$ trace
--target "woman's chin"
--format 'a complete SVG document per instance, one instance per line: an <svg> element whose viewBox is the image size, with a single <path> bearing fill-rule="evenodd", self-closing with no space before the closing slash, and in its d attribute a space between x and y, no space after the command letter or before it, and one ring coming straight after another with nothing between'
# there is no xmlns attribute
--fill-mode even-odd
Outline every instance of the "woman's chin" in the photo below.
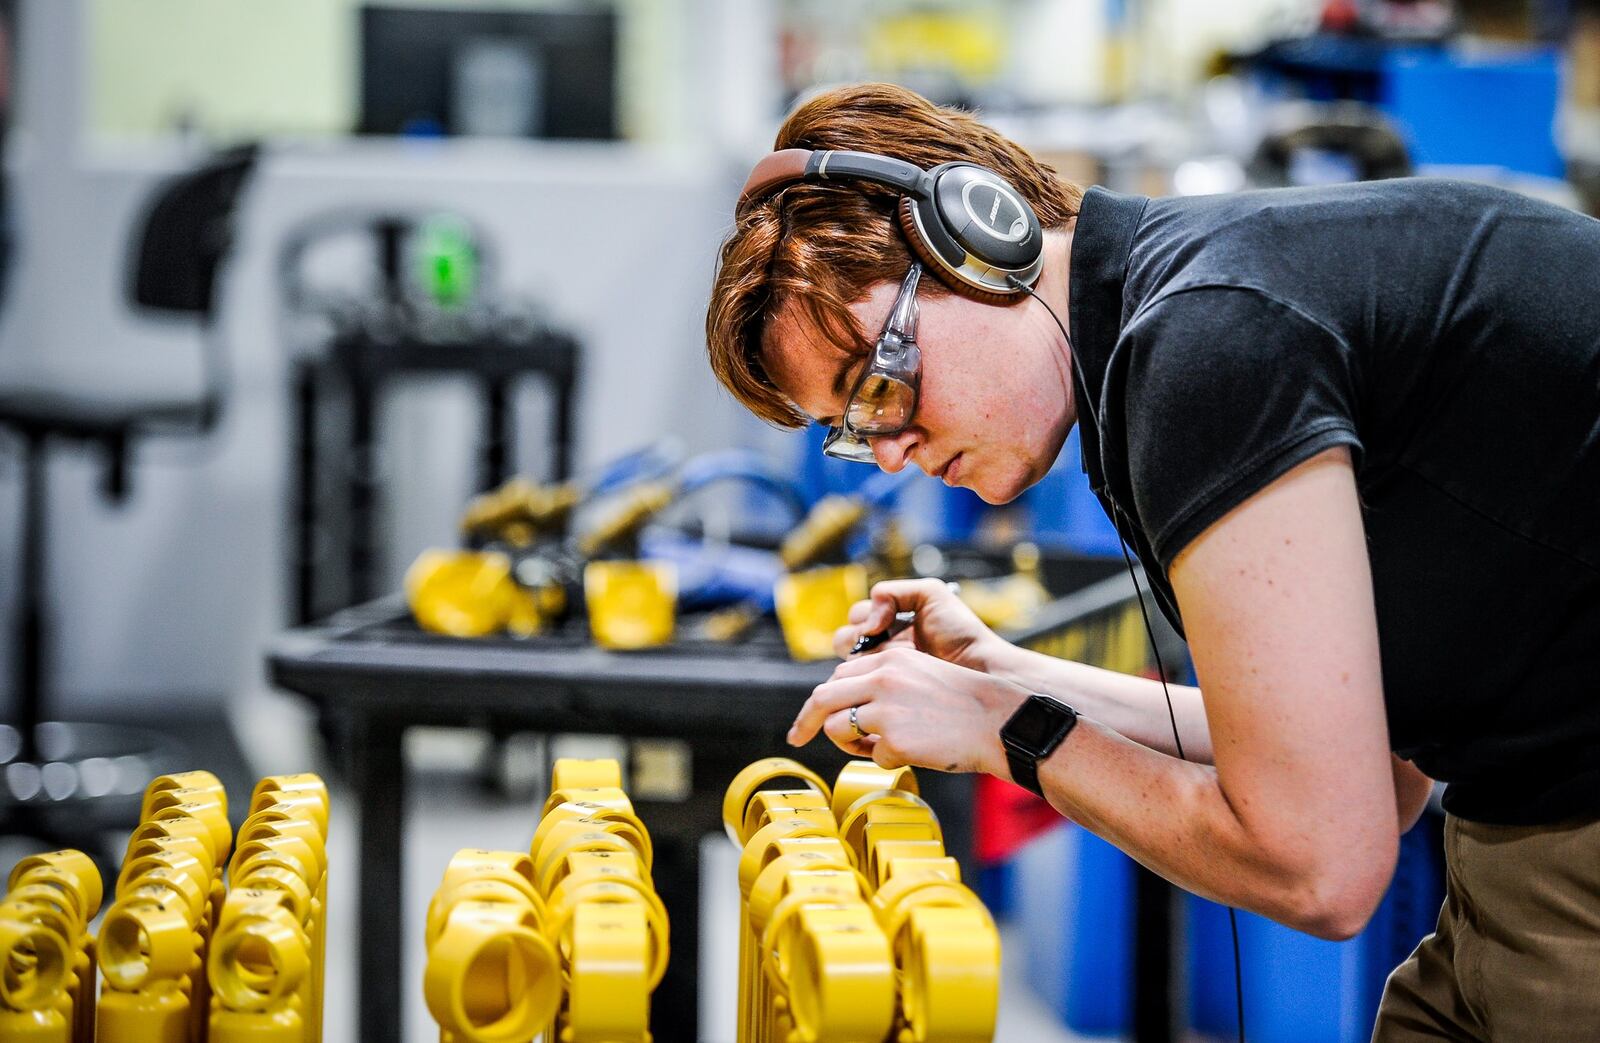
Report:
<svg viewBox="0 0 1600 1043"><path fill-rule="evenodd" d="M1006 476L991 476L980 478L970 484L962 483L987 503L993 505L1003 505L1011 502L1021 495L1033 482L1011 480Z"/></svg>

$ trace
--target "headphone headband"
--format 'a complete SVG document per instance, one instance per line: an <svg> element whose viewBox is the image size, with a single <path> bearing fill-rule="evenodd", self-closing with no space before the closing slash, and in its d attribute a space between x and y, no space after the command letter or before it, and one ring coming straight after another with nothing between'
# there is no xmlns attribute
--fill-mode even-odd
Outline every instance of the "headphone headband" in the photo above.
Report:
<svg viewBox="0 0 1600 1043"><path fill-rule="evenodd" d="M871 153L843 150L777 150L760 160L739 194L738 211L795 183L840 180L863 181L888 187L900 194L899 223L914 253L956 292L987 303L1011 303L1023 295L1016 283L1031 287L1042 269L1043 234L1036 216L1025 199L999 175L973 163L949 162L926 171L911 163Z"/></svg>
<svg viewBox="0 0 1600 1043"><path fill-rule="evenodd" d="M866 181L894 189L903 195L926 196L928 175L920 168L910 163L871 153L843 150L809 150L796 148L777 151L762 159L753 170L741 192L739 206L767 197L791 184L804 181L847 180Z"/></svg>

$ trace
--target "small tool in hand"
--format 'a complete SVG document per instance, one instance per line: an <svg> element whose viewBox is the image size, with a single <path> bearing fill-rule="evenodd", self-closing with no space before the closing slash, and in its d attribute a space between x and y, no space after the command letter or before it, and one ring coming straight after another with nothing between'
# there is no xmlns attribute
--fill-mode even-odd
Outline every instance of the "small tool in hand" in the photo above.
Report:
<svg viewBox="0 0 1600 1043"><path fill-rule="evenodd" d="M876 648L896 636L915 622L915 612L906 611L896 613L889 627L882 631L871 634L863 634L858 637L851 650L851 656Z"/></svg>
<svg viewBox="0 0 1600 1043"><path fill-rule="evenodd" d="M874 649L895 637L914 623L916 614L913 610L896 613L888 628L877 633L859 635L849 654L854 655ZM945 585L951 594L959 596L961 587L958 582L948 581Z"/></svg>

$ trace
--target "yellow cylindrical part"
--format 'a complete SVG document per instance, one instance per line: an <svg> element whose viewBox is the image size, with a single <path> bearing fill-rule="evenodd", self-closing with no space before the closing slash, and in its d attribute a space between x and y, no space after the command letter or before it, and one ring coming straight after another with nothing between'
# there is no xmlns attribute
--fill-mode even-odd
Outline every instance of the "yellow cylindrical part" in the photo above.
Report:
<svg viewBox="0 0 1600 1043"><path fill-rule="evenodd" d="M288 1004L308 971L310 957L307 938L289 906L274 894L251 891L230 897L212 944L207 970L213 996L224 1010L246 1013L271 1012Z"/></svg>
<svg viewBox="0 0 1600 1043"><path fill-rule="evenodd" d="M833 637L836 631L847 623L850 606L866 598L868 592L867 571L857 563L839 566L821 567L783 575L774 587L776 612L785 642L792 657L803 662L833 658Z"/></svg>
<svg viewBox="0 0 1600 1043"><path fill-rule="evenodd" d="M33 885L14 890L0 906L0 923L9 924L0 943L0 1011L41 1009L47 1003L70 1023L76 1018L84 980L92 981L80 943L87 941L82 926L55 902L30 901L28 891L49 890ZM54 1022L42 1016L13 1019L17 1025L35 1031ZM63 959L67 962L64 975L54 964ZM58 939L64 956L54 948ZM37 950L40 943L48 949L42 953Z"/></svg>
<svg viewBox="0 0 1600 1043"><path fill-rule="evenodd" d="M621 787L622 773L616 761L561 759L553 766L551 787L528 853L468 849L455 853L430 904L424 930L428 959L424 990L429 1009L440 1026L442 1043L524 1043L536 1036L550 1043L623 1043L648 1040L649 995L665 974L670 942L667 913L649 878L654 845Z"/></svg>
<svg viewBox="0 0 1600 1043"><path fill-rule="evenodd" d="M177 982L188 973L195 954L192 920L183 906L169 897L169 892L150 893L156 889L135 888L126 899L119 899L108 912L102 924L98 942L98 959L101 976L109 989L131 992L162 981Z"/></svg>
<svg viewBox="0 0 1600 1043"><path fill-rule="evenodd" d="M150 812L146 819L160 819L180 814L198 819L206 825L211 834L214 865L225 861L232 846L232 831L227 815L226 799L221 793L206 789L176 789L157 792L147 798L146 805Z"/></svg>
<svg viewBox="0 0 1600 1043"><path fill-rule="evenodd" d="M238 832L227 870L231 888L220 910L203 977L212 995L206 1030L212 1043L317 1043L321 1036L322 974L326 918L328 793L323 781L312 773L262 777L252 791L248 816Z"/></svg>
<svg viewBox="0 0 1600 1043"><path fill-rule="evenodd" d="M622 840L639 856L647 873L653 868L653 845L648 833L632 814L607 813L603 811L597 814L577 819L558 819L554 816L547 817L548 827L542 822L532 850L535 867L535 882L541 884L542 893L548 894L548 888L543 888L542 881L551 872L549 862L568 848L571 838L588 833L603 832Z"/></svg>
<svg viewBox="0 0 1600 1043"><path fill-rule="evenodd" d="M587 880L564 891L559 902L552 900L548 932L563 954L572 960L576 959L579 937L575 927L578 911L601 905L639 905L643 907L647 929L645 940L648 950L647 991L655 989L664 975L670 952L669 922L664 905L658 895L643 881L620 879Z"/></svg>
<svg viewBox="0 0 1600 1043"><path fill-rule="evenodd" d="M899 791L918 795L919 789L914 770L909 767L890 769L883 768L871 761L849 761L840 772L833 790L832 808L836 819L842 825L850 808L867 796L885 791Z"/></svg>
<svg viewBox="0 0 1600 1043"><path fill-rule="evenodd" d="M560 844L563 839L575 833L597 830L613 833L630 843L640 855L648 869L653 866L653 845L648 833L630 807L625 810L586 801L566 801L547 812L536 829L529 849L537 872L549 851Z"/></svg>
<svg viewBox="0 0 1600 1043"><path fill-rule="evenodd" d="M0 1005L14 1012L57 1007L71 971L72 951L70 939L42 924L3 919L0 923Z"/></svg>
<svg viewBox="0 0 1600 1043"><path fill-rule="evenodd" d="M298 1009L286 1008L268 1012L239 1012L221 1008L212 1011L209 1017L207 1043L306 1043L310 1038L307 1022Z"/></svg>
<svg viewBox="0 0 1600 1043"><path fill-rule="evenodd" d="M645 1043L649 1038L649 994L651 977L650 936L647 907L643 902L601 903L579 903L573 915L569 1001L563 1043Z"/></svg>
<svg viewBox="0 0 1600 1043"><path fill-rule="evenodd" d="M591 634L600 647L619 650L634 650L660 646L671 641L675 633L678 580L675 564L662 561L591 561L584 566L583 583Z"/></svg>
<svg viewBox="0 0 1600 1043"><path fill-rule="evenodd" d="M742 847L750 837L743 833L748 805L758 791L770 788L792 789L807 788L815 790L831 800L831 789L816 772L787 757L772 757L753 762L740 771L730 783L725 793L722 808L722 819L729 838ZM771 785L783 780L801 783L799 787L778 787Z"/></svg>
<svg viewBox="0 0 1600 1043"><path fill-rule="evenodd" d="M423 630L455 637L483 637L505 629L512 615L518 589L512 574L512 559L504 553L429 549L423 552L406 572L403 585L413 617Z"/></svg>
<svg viewBox="0 0 1600 1043"><path fill-rule="evenodd" d="M17 1012L0 1005L0 1039L10 1043L75 1043L72 1037L72 1023L60 1010L52 1007L25 1009Z"/></svg>
<svg viewBox="0 0 1600 1043"><path fill-rule="evenodd" d="M942 1043L986 1043L993 1038L998 1013L1000 952L999 936L984 909L933 904L911 910L909 939L901 948L906 952L899 960L902 971L902 1003L913 1041Z"/></svg>
<svg viewBox="0 0 1600 1043"><path fill-rule="evenodd" d="M156 988L134 991L103 990L98 1001L95 1028L95 1043L188 1043L191 1024L191 1001L175 981Z"/></svg>
<svg viewBox="0 0 1600 1043"><path fill-rule="evenodd" d="M519 1043L529 1040L556 1016L561 996L561 972L554 948L543 934L532 906L513 903L464 901L454 904L442 929L430 945L423 990L430 1011L443 1030L464 1043Z"/></svg>
<svg viewBox="0 0 1600 1043"><path fill-rule="evenodd" d="M74 1041L92 1040L95 1013L96 977L93 959L94 939L88 932L88 923L98 912L103 896L103 882L93 861L77 850L60 850L22 858L13 868L8 881L9 891L0 907L0 918L43 926L62 939L69 949L69 963L62 991L55 1005ZM0 1039L50 1039L58 1031L53 1019L41 1011L14 1019L0 1031ZM7 976L23 971L36 980L39 972L38 953L29 952L30 963L4 958Z"/></svg>
<svg viewBox="0 0 1600 1043"><path fill-rule="evenodd" d="M552 789L541 811L541 826L544 818L561 805L570 803L586 809L600 807L633 814L632 802L620 788L603 787L573 789L563 788ZM584 817L575 813L563 812L564 817Z"/></svg>
<svg viewBox="0 0 1600 1043"><path fill-rule="evenodd" d="M592 759L558 758L553 765L551 790L607 788L622 790L623 782L619 763L613 759Z"/></svg>
<svg viewBox="0 0 1600 1043"><path fill-rule="evenodd" d="M738 1043L852 1043L887 1040L899 1043L977 1043L992 1040L998 1003L999 939L990 916L977 896L960 883L960 865L946 855L938 819L916 793L916 779L909 769L887 770L869 762L851 762L824 799L821 786L786 792L760 784L793 769L768 761L745 768L724 798L724 823L743 844L739 868L742 902Z"/></svg>
<svg viewBox="0 0 1600 1043"><path fill-rule="evenodd" d="M74 850L59 850L43 854L24 857L13 868L8 880L8 890L13 890L25 883L25 878L36 870L48 870L59 873L73 885L73 890L80 896L83 922L87 924L98 912L103 896L101 876L93 861L81 852Z"/></svg>
<svg viewBox="0 0 1600 1043"><path fill-rule="evenodd" d="M795 1027L795 1043L849 1043L886 1038L893 1023L895 1007L895 981L889 948L864 905L806 905L798 915L800 924L792 950L789 1002Z"/></svg>

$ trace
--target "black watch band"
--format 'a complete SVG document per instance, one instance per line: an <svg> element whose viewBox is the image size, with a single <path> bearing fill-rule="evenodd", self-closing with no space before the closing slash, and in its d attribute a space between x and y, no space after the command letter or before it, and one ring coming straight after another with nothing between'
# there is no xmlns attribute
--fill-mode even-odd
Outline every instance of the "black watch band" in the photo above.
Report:
<svg viewBox="0 0 1600 1043"><path fill-rule="evenodd" d="M1000 734L1013 781L1039 796L1044 797L1038 778L1038 764L1058 748L1077 723L1078 715L1070 706L1043 695L1033 695L1019 707L1001 730Z"/></svg>

